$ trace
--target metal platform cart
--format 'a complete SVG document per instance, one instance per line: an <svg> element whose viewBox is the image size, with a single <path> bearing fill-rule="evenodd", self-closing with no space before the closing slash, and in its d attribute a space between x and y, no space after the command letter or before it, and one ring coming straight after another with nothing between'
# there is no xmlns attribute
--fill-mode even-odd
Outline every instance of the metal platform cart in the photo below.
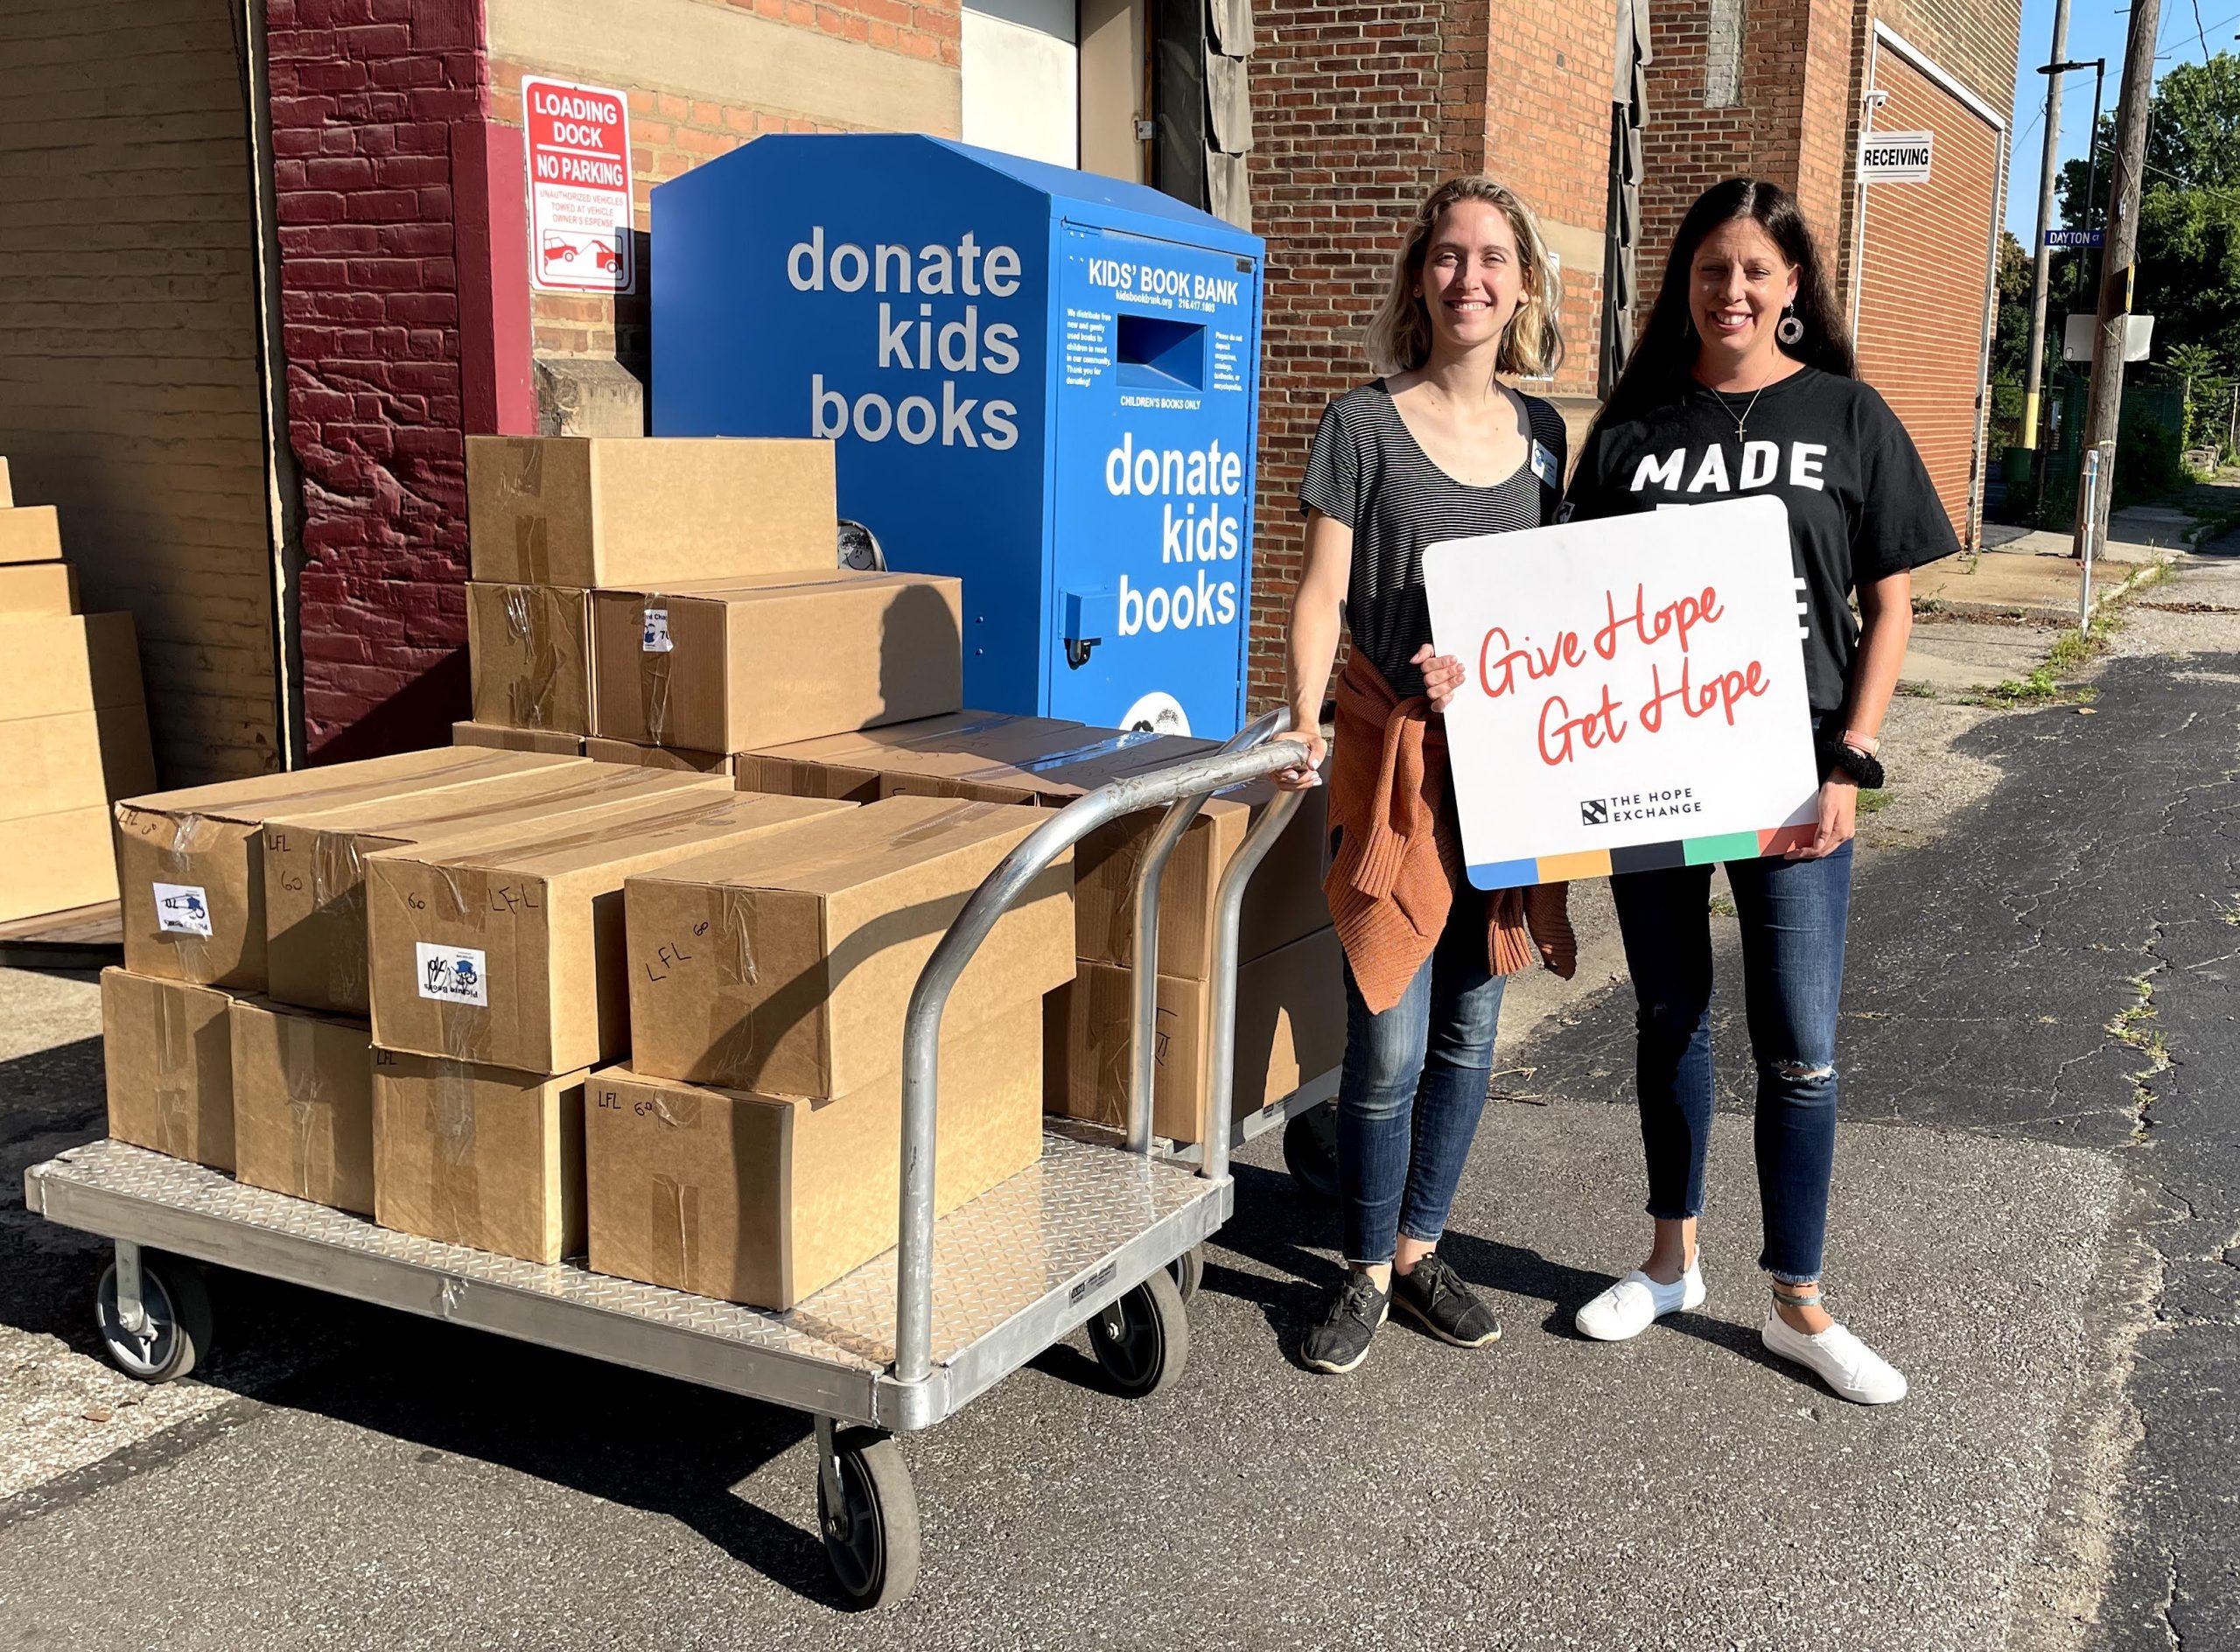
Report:
<svg viewBox="0 0 2240 1652"><path fill-rule="evenodd" d="M26 1172L26 1206L48 1220L115 1240L116 1258L97 1285L98 1325L111 1357L126 1373L152 1382L184 1376L212 1343L212 1311L196 1264L220 1264L795 1408L815 1417L821 1535L842 1592L854 1606L886 1606L907 1595L919 1574L920 1530L914 1493L892 1434L935 1424L1084 1324L1095 1358L1117 1392L1144 1397L1172 1385L1186 1366L1189 1340L1183 1283L1196 1283L1200 1246L1232 1213L1229 1116L1240 905L1248 881L1298 802L1289 793L1263 810L1218 884L1204 1150L1194 1165L1156 1148L1151 1130L1158 888L1166 858L1208 795L1303 760L1281 710L1263 717L1214 754L1101 788L1055 813L987 877L934 948L906 1011L899 1246L780 1314L593 1274L575 1264L540 1265L396 1233L348 1214L242 1185L224 1174L108 1139L71 1151ZM1051 1129L1039 1164L937 1220L934 1212L938 1032L950 990L998 918L1053 858L1114 817L1162 806L1167 810L1140 868L1136 892L1134 1079L1125 1136L1102 1144Z"/></svg>

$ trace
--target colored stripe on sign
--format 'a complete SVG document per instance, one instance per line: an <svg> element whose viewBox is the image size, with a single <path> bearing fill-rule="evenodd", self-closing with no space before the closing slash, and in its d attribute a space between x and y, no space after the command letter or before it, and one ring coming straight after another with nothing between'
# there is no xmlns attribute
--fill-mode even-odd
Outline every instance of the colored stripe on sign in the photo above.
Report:
<svg viewBox="0 0 2240 1652"><path fill-rule="evenodd" d="M1760 858L1810 844L1816 827L1805 824L1543 858L1474 864L1467 869L1472 886L1488 891L1573 881L1624 873Z"/></svg>

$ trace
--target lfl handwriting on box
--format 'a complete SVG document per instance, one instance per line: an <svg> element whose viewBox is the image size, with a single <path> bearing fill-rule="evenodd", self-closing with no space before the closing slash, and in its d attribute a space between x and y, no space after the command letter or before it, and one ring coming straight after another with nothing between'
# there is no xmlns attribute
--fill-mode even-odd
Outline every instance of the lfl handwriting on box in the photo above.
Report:
<svg viewBox="0 0 2240 1652"><path fill-rule="evenodd" d="M1809 836L1818 793L1786 508L1777 498L1757 497L1446 542L1427 548L1423 565L1435 648L1462 662L1466 679L1446 712L1452 777L1472 883L1488 889L1777 852Z"/></svg>

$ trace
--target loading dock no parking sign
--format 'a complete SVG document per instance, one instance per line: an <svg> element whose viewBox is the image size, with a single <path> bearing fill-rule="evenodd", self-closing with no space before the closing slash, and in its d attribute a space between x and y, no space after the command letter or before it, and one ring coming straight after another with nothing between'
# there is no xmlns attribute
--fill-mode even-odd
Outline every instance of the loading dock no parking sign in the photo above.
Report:
<svg viewBox="0 0 2240 1652"><path fill-rule="evenodd" d="M532 285L543 290L626 293L635 291L631 168L626 99L620 91L528 76L522 82L522 106L528 159Z"/></svg>

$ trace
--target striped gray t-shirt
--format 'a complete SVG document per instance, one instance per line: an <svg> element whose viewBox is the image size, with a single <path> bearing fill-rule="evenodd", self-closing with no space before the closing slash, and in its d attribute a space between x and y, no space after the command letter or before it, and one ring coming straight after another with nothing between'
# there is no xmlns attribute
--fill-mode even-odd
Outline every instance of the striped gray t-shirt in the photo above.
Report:
<svg viewBox="0 0 2240 1652"><path fill-rule="evenodd" d="M1354 647L1376 666L1403 698L1423 692L1421 673L1407 662L1432 635L1423 585L1422 551L1432 542L1552 524L1560 507L1566 453L1565 427L1560 413L1546 400L1525 395L1533 441L1546 453L1542 474L1536 474L1530 451L1516 472L1489 487L1464 485L1445 473L1422 452L1395 408L1386 383L1380 378L1330 402L1317 430L1298 494L1301 507L1319 511L1352 528L1352 564L1346 620Z"/></svg>

